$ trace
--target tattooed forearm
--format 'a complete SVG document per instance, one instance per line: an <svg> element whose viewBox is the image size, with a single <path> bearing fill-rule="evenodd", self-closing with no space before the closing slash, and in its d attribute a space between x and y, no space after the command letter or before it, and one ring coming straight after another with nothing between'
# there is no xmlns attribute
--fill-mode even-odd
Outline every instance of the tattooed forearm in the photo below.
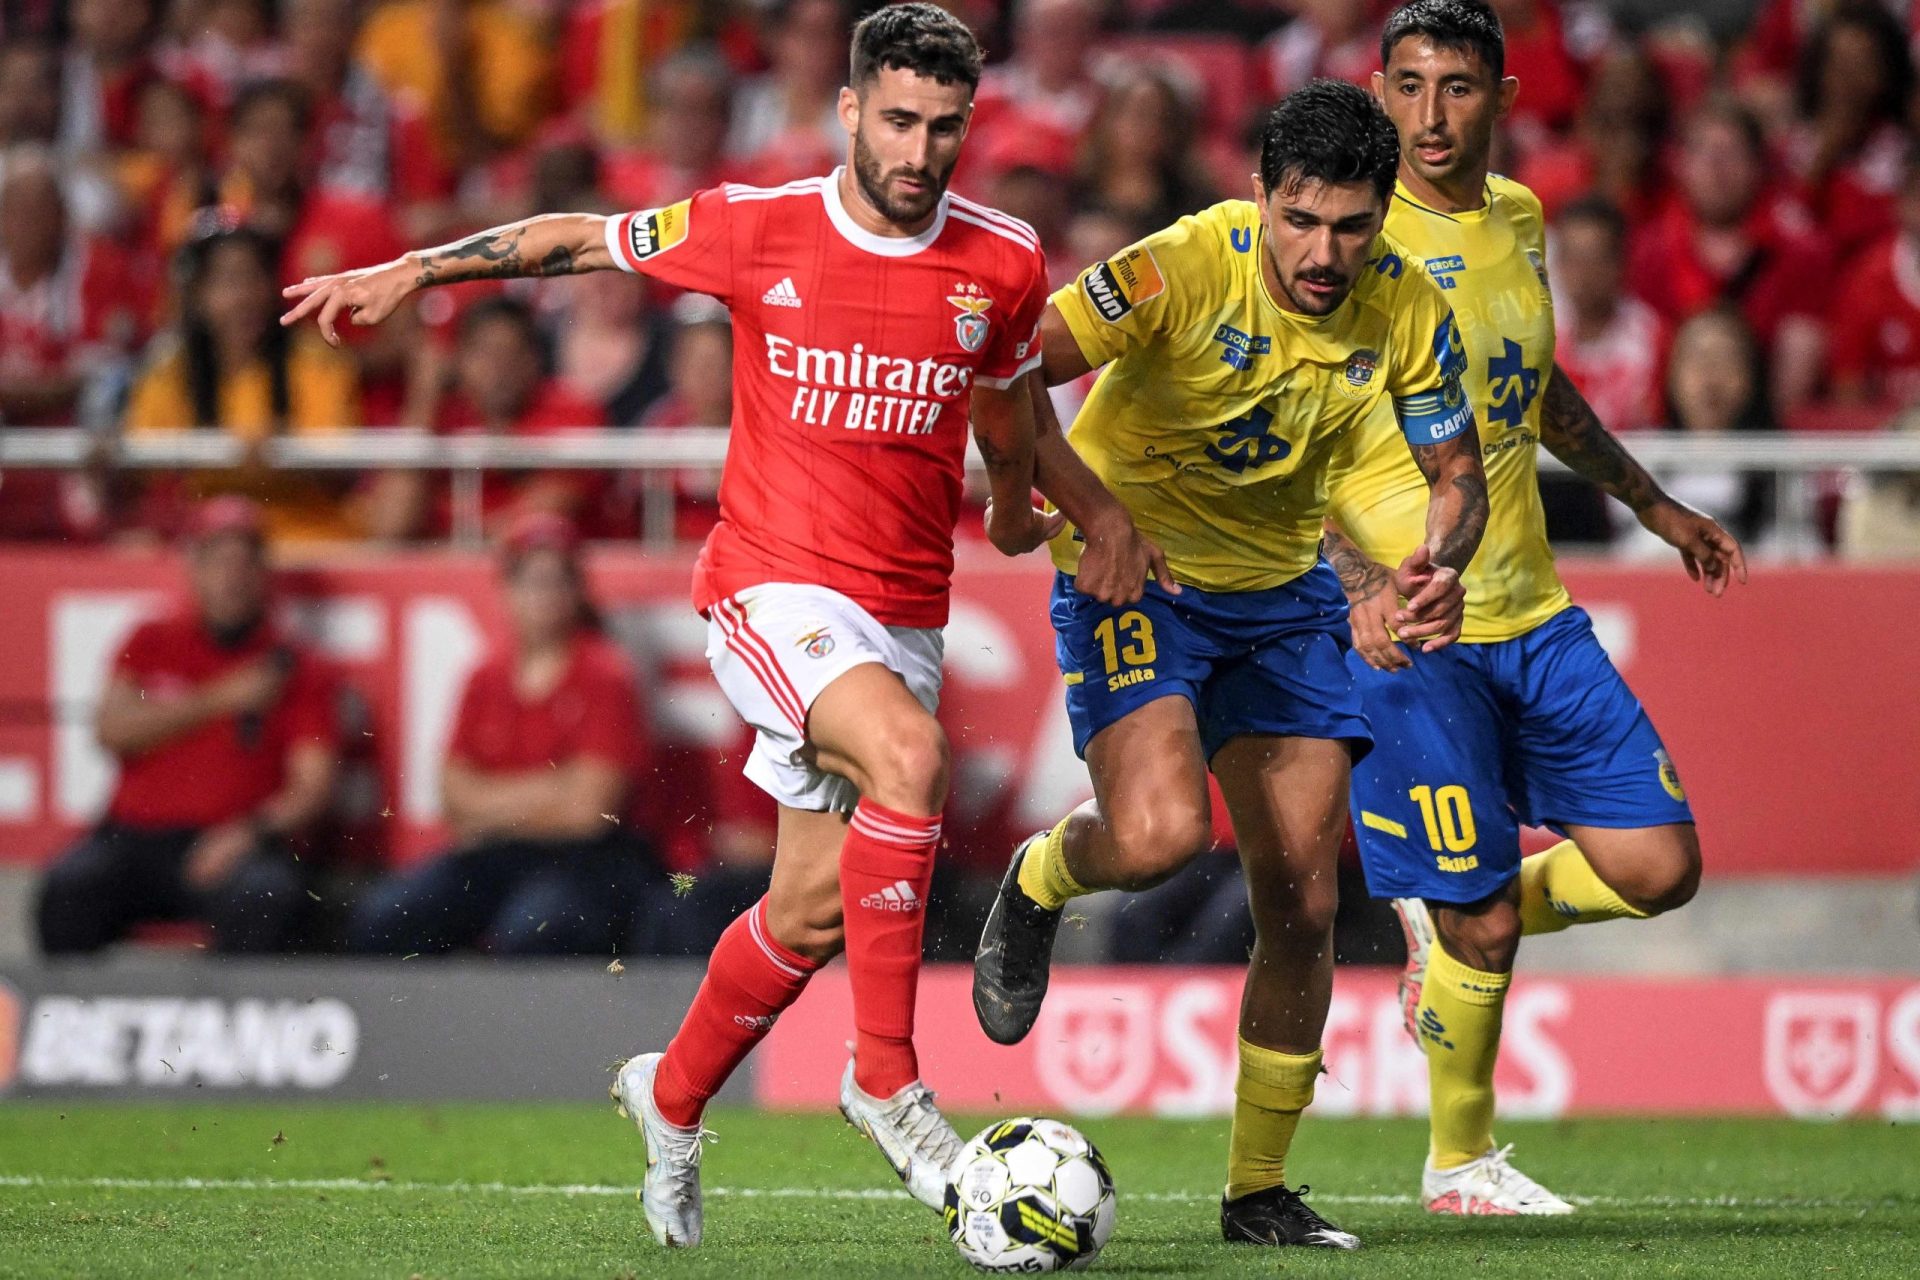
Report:
<svg viewBox="0 0 1920 1280"><path fill-rule="evenodd" d="M1435 564L1463 572L1478 547L1488 521L1489 498L1476 430L1470 429L1440 444L1409 446L1413 458L1431 488L1427 514L1427 541Z"/></svg>
<svg viewBox="0 0 1920 1280"><path fill-rule="evenodd" d="M1638 513L1668 498L1660 486L1607 430L1566 373L1555 363L1546 387L1541 416L1541 443L1562 463Z"/></svg>
<svg viewBox="0 0 1920 1280"><path fill-rule="evenodd" d="M1490 512L1488 492L1483 473L1454 475L1450 486L1457 495L1458 512L1450 528L1445 529L1433 552L1433 563L1463 572L1472 559L1481 541Z"/></svg>
<svg viewBox="0 0 1920 1280"><path fill-rule="evenodd" d="M1324 527L1320 550L1340 579L1345 595L1351 604L1375 595L1391 583L1391 573L1386 567L1370 559L1329 520Z"/></svg>
<svg viewBox="0 0 1920 1280"><path fill-rule="evenodd" d="M530 262L526 254L527 228L521 224L485 231L461 242L426 251L415 256L420 268L415 284L421 287L473 280L574 274L581 270L572 247L555 244Z"/></svg>

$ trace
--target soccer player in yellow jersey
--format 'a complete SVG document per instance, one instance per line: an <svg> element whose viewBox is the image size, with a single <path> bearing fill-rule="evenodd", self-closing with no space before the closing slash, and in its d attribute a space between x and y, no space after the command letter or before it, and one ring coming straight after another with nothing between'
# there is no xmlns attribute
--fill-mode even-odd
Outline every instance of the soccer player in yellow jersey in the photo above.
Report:
<svg viewBox="0 0 1920 1280"><path fill-rule="evenodd" d="M1022 1039L1041 1012L1056 925L1067 899L1100 889L1141 890L1168 878L1210 844L1208 769L1217 777L1235 826L1257 933L1240 1020L1240 1067L1221 1229L1228 1241L1354 1248L1355 1237L1328 1224L1285 1185L1285 1155L1320 1068L1320 1039L1331 993L1336 858L1344 829L1350 765L1371 743L1345 659L1349 634L1340 582L1320 556L1328 462L1378 407L1397 423L1398 450L1421 479L1423 532L1392 576L1407 605L1394 613L1404 635L1438 646L1454 636L1462 598L1458 576L1473 557L1488 511L1473 412L1459 383L1459 336L1441 292L1379 234L1398 156L1391 127L1375 101L1354 86L1321 81L1289 96L1265 120L1254 200L1221 203L1149 237L1055 293L1042 321L1045 381L1058 384L1105 366L1068 439L1043 427L1035 463L1050 495L1104 482L1167 560L1174 582L1149 584L1136 602L1110 606L1077 589L1082 543L1071 526L1056 536L1052 616L1076 748L1088 762L1096 798L1016 850L977 951L974 1002L984 1030L1002 1044Z"/></svg>
<svg viewBox="0 0 1920 1280"><path fill-rule="evenodd" d="M1513 1168L1493 1138L1493 1079L1502 1008L1520 937L1605 919L1652 916L1688 902L1700 877L1700 848L1681 782L1650 721L1560 583L1547 542L1536 477L1538 444L1629 506L1715 597L1746 570L1739 544L1710 518L1671 499L1607 432L1556 363L1540 203L1526 188L1487 171L1494 127L1521 87L1504 73L1500 21L1483 0L1414 0L1388 17L1375 89L1398 131L1402 158L1386 229L1442 288L1458 318L1469 368L1464 382L1479 419L1492 516L1478 556L1466 574L1462 642L1437 653L1395 642L1398 591L1387 568L1421 539L1421 478L1395 446L1392 419L1378 414L1356 438L1352 464L1334 478L1327 551L1352 605L1353 668L1378 745L1353 774L1352 814L1371 893L1394 899L1409 938L1409 963L1403 990L1409 1029L1429 1060L1432 1138L1421 1200L1432 1213L1557 1215L1572 1207ZM1566 839L1522 862L1518 825L1547 825Z"/></svg>

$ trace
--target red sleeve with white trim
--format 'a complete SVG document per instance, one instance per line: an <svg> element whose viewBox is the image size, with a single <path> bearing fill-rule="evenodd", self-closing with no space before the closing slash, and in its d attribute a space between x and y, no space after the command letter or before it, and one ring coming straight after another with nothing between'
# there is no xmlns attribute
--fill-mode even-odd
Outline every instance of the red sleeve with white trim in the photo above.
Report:
<svg viewBox="0 0 1920 1280"><path fill-rule="evenodd" d="M680 288L706 294L730 303L735 273L731 215L725 187L704 190L674 205L609 217L606 222L607 245L615 264L623 270L656 278Z"/></svg>
<svg viewBox="0 0 1920 1280"><path fill-rule="evenodd" d="M1027 261L1028 271L1023 290L1003 325L997 326L990 345L976 373L976 382L990 387L1005 388L1041 364L1040 322L1049 296L1047 268L1043 251L1035 246Z"/></svg>

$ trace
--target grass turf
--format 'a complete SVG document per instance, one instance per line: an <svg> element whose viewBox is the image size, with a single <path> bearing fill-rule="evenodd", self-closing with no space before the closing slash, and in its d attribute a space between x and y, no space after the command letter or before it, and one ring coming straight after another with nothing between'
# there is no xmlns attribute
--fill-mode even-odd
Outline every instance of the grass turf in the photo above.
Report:
<svg viewBox="0 0 1920 1280"><path fill-rule="evenodd" d="M0 1276L162 1275L719 1277L834 1276L969 1275L930 1213L903 1199L877 1155L835 1117L716 1113L709 1122L722 1136L706 1155L707 1244L695 1252L668 1255L653 1245L631 1192L641 1165L639 1138L607 1109L581 1106L211 1105L168 1107L13 1104L0 1108ZM1313 1120L1303 1126L1293 1165L1326 1216L1364 1237L1358 1255L1222 1245L1215 1207L1225 1144L1225 1122L1106 1118L1083 1125L1111 1160L1119 1190L1119 1229L1095 1270L1127 1277L1267 1274L1436 1277L1470 1269L1486 1277L1614 1275L1883 1276L1920 1274L1920 1157L1913 1130L1868 1123L1816 1126L1770 1121L1616 1120L1502 1125L1524 1168L1554 1190L1591 1199L1570 1219L1430 1219L1412 1204L1425 1130L1419 1121Z"/></svg>

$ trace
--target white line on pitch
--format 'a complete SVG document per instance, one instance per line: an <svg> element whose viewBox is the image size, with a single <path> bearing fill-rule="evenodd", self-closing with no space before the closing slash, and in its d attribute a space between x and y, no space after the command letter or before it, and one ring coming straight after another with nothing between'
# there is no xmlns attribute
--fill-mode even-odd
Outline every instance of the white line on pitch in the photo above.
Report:
<svg viewBox="0 0 1920 1280"><path fill-rule="evenodd" d="M514 1184L499 1182L433 1182L344 1178L286 1179L69 1177L28 1175L0 1175L0 1187L57 1190L255 1191L270 1192L362 1192L400 1194L468 1194L571 1198L631 1198L637 1194L637 1187L605 1184ZM1898 1206L1906 1202L1892 1199L1779 1198L1763 1197L1575 1196L1574 1202L1601 1207L1715 1209L1865 1209ZM801 1199L847 1201L905 1201L908 1194L900 1188L715 1187L706 1189L706 1195L742 1199ZM1399 1206L1415 1203L1410 1195L1323 1194L1313 1197L1320 1204ZM1122 1200L1167 1203L1215 1203L1217 1194L1182 1192L1122 1192Z"/></svg>

